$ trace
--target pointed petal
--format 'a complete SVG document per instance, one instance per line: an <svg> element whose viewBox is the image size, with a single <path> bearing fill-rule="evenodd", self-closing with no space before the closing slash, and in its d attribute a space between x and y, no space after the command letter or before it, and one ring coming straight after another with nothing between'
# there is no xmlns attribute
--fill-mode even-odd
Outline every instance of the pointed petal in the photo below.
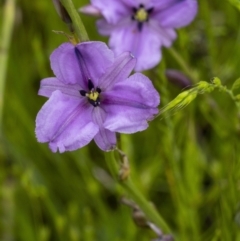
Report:
<svg viewBox="0 0 240 241"><path fill-rule="evenodd" d="M55 50L54 50L50 57L51 65L51 67L53 71L57 78L58 79L65 84L80 84L83 89L84 87L84 81L81 74L78 61L77 62L76 56L74 52L75 46L69 43L65 43L61 45Z"/></svg>
<svg viewBox="0 0 240 241"><path fill-rule="evenodd" d="M133 21L129 20L122 25L114 29L111 34L109 42L109 46L114 50L115 56L117 56L126 51L128 51L134 54L135 57L138 57L135 52L134 50L134 46L136 46L136 41L139 37L137 26Z"/></svg>
<svg viewBox="0 0 240 241"><path fill-rule="evenodd" d="M84 146L90 142L95 136L99 129L97 125L91 121L91 115L92 109L85 100L86 99L79 100L63 95L60 91L56 90L57 91L53 92L49 100L47 101L39 112L36 119L36 135L39 142L49 142L49 146L52 151L55 152L59 149L60 152L69 151L75 150Z"/></svg>
<svg viewBox="0 0 240 241"><path fill-rule="evenodd" d="M174 29L170 28L164 28L159 25L155 20L150 20L149 22L149 26L154 32L155 30L155 34L158 35L159 38L161 42L161 46L169 47L171 46L173 41L176 39L177 35Z"/></svg>
<svg viewBox="0 0 240 241"><path fill-rule="evenodd" d="M116 24L122 17L127 16L131 16L131 11L132 9L122 1L121 0L115 1L117 0L108 0L106 6L106 2L101 0L91 0L92 5L100 10L103 15L106 19L108 23L112 24Z"/></svg>
<svg viewBox="0 0 240 241"><path fill-rule="evenodd" d="M93 41L95 42L85 42L81 44L77 45L77 47L80 51L83 57L88 71L91 79L95 87L98 86L99 79L105 72L107 68L111 66L114 60L114 55L112 51L108 47L105 43L97 41Z"/></svg>
<svg viewBox="0 0 240 241"><path fill-rule="evenodd" d="M87 90L87 80L91 77L93 84L97 83L100 76L104 73L106 68L110 66L113 61L114 56L111 50L104 43L100 42L85 42L79 44L75 46L69 43L64 43L54 51L50 57L51 65L53 71L57 78L65 84L80 84L81 88Z"/></svg>
<svg viewBox="0 0 240 241"><path fill-rule="evenodd" d="M198 8L197 1L195 0L183 0L181 1L177 1L162 11L159 11L159 13L154 15L154 19L155 19L159 22L162 27L174 28L178 28L183 27L187 25L193 20L197 13Z"/></svg>
<svg viewBox="0 0 240 241"><path fill-rule="evenodd" d="M93 109L92 116L94 123L98 125L99 127L99 131L94 138L94 140L98 146L98 147L104 151L108 151L113 149L116 145L116 137L115 133L108 130L103 127L103 124L106 118L106 114L103 109L97 107Z"/></svg>
<svg viewBox="0 0 240 241"><path fill-rule="evenodd" d="M99 82L99 85L102 90L111 89L111 87L116 83L125 80L130 74L134 67L136 63L136 59L133 56L133 55L128 52L124 52L119 56L117 57L111 67L108 68L106 72L102 77Z"/></svg>
<svg viewBox="0 0 240 241"><path fill-rule="evenodd" d="M131 24L123 28L114 30L111 35L109 44L113 49L116 55L124 51L128 51L132 52L137 59L137 63L135 67L135 71L140 71L152 68L160 61L161 57L160 47L161 45L161 36L153 29L149 25L149 23L144 23L141 33L137 28L137 24L131 21Z"/></svg>
<svg viewBox="0 0 240 241"><path fill-rule="evenodd" d="M97 23L98 30L100 34L105 35L110 35L112 31L116 30L114 29L119 29L128 27L129 25L133 23L131 19L130 20L130 15L125 17L124 17L119 20L117 24L112 24L107 22L107 20L103 19L98 20ZM123 52L118 53L120 54Z"/></svg>
<svg viewBox="0 0 240 241"><path fill-rule="evenodd" d="M160 99L158 92L156 91L151 82L147 77L139 73L132 75L132 76L126 80L115 85L114 88L106 93L103 93L103 99L101 103L103 107L107 114L108 114L104 123L104 127L109 130L113 132L132 133L146 129L148 125L147 121L152 119L158 112L157 106L159 105Z"/></svg>
<svg viewBox="0 0 240 241"><path fill-rule="evenodd" d="M76 84L74 85L67 85L57 79L58 78L46 78L41 81L40 88L38 92L39 95L47 97L50 97L52 93L56 90L60 90L63 93L70 96L78 99L82 97L81 96L79 93L79 90L81 90L81 86Z"/></svg>
<svg viewBox="0 0 240 241"><path fill-rule="evenodd" d="M151 5L150 0L120 0L123 4L132 10L133 7L137 8L137 6L138 8L140 4L143 4L146 8L150 7L148 6Z"/></svg>
<svg viewBox="0 0 240 241"><path fill-rule="evenodd" d="M160 0L162 1L156 0L151 0L152 3L156 12L157 10L158 12L163 10L177 3L178 2L180 1L178 0ZM182 1L186 1L184 0L179 0Z"/></svg>
<svg viewBox="0 0 240 241"><path fill-rule="evenodd" d="M100 128L99 131L94 138L94 140L97 145L100 149L104 151L108 151L113 150L116 146L116 136L115 132L110 131L104 128Z"/></svg>
<svg viewBox="0 0 240 241"><path fill-rule="evenodd" d="M159 63L162 57L161 49L161 43L162 45L161 38L162 36L158 35L153 29L149 27L149 23L146 23L143 28L141 32L139 34L138 45L137 43L136 51L137 63L135 67L135 71L141 71L153 68L155 66Z"/></svg>
<svg viewBox="0 0 240 241"><path fill-rule="evenodd" d="M101 35L106 36L110 35L112 31L116 28L116 26L108 23L105 19L100 19L97 21L97 25L98 31Z"/></svg>
<svg viewBox="0 0 240 241"><path fill-rule="evenodd" d="M84 6L79 9L79 12L90 15L98 17L102 16L101 11L97 8L92 5L89 4L89 5Z"/></svg>

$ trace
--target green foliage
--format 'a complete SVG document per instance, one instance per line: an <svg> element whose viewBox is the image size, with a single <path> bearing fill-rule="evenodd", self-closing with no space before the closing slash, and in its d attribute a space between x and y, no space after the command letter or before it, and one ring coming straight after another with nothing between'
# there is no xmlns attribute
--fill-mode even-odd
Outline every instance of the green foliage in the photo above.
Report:
<svg viewBox="0 0 240 241"><path fill-rule="evenodd" d="M240 10L240 1L238 0L229 0L230 4L231 3Z"/></svg>
<svg viewBox="0 0 240 241"><path fill-rule="evenodd" d="M146 73L151 79L161 95L160 115L153 121L149 123L150 127L146 131L130 135L121 135L121 149L127 154L131 169L131 177L137 189L152 202L170 227L177 240L184 241L240 241L240 140L239 108L240 98L239 88L240 44L240 23L239 1L209 1L199 0L199 14L192 24L178 31L178 38L174 43L175 52L164 49L162 62L153 70ZM46 99L37 95L40 80L53 75L49 65L49 54L61 43L69 40L63 35L55 34L52 30L68 32L67 26L60 20L51 1L38 1L20 0L15 3L16 7L14 26L8 58L8 67L0 71L6 71L3 118L0 143L0 240L33 241L95 241L117 241L128 240L149 241L157 237L151 230L138 228L133 222L131 209L120 202L122 196L129 198L124 189L111 176L102 152L93 143L77 151L61 154L52 154L47 145L36 142L34 129L36 115ZM168 81L165 75L166 68L182 70L192 81L191 86L183 90ZM108 40L99 36L95 27L95 19L81 15L91 40ZM76 7L83 6L87 1L73 1ZM3 18L4 4L7 0L0 4L1 22Z"/></svg>

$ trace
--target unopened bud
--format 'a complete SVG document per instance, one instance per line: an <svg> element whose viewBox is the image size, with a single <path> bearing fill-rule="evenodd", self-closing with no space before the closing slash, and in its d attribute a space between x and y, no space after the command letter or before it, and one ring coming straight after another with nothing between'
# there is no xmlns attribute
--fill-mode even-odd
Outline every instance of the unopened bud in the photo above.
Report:
<svg viewBox="0 0 240 241"><path fill-rule="evenodd" d="M212 79L212 83L218 86L222 85L221 84L221 80L217 77L213 77Z"/></svg>
<svg viewBox="0 0 240 241"><path fill-rule="evenodd" d="M171 69L167 69L165 73L166 76L169 81L174 84L180 87L181 88L185 88L191 86L191 82L189 78L181 72L177 70Z"/></svg>
<svg viewBox="0 0 240 241"><path fill-rule="evenodd" d="M87 5L83 7L81 7L78 11L85 14L98 17L101 17L102 15L100 10L94 6L90 4L88 5Z"/></svg>
<svg viewBox="0 0 240 241"><path fill-rule="evenodd" d="M215 87L213 84L209 84L208 82L204 81L200 81L197 85L197 89L200 94L203 94L204 93L213 91ZM217 81L216 82L217 84Z"/></svg>
<svg viewBox="0 0 240 241"><path fill-rule="evenodd" d="M197 85L198 89L199 90L203 90L209 87L209 83L205 81L199 81Z"/></svg>
<svg viewBox="0 0 240 241"><path fill-rule="evenodd" d="M196 98L197 94L197 92L195 91L194 91L190 92L190 93L180 104L181 108L183 106L185 106L189 104Z"/></svg>
<svg viewBox="0 0 240 241"><path fill-rule="evenodd" d="M181 93L166 106L166 109L172 109L178 107L180 105L182 105L182 103L186 98L189 94L191 92L187 91L185 91Z"/></svg>
<svg viewBox="0 0 240 241"><path fill-rule="evenodd" d="M62 4L60 0L52 0L56 10L61 19L67 24L71 32L73 32L73 28L72 21L67 11L63 5Z"/></svg>

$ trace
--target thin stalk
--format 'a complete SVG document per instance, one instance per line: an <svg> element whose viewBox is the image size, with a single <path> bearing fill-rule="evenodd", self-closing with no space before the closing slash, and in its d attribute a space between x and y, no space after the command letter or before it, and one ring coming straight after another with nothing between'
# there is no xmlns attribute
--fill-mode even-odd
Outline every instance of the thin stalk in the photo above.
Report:
<svg viewBox="0 0 240 241"><path fill-rule="evenodd" d="M116 157L113 152L109 152L105 154L105 158L112 175L118 183L140 208L145 214L147 218L154 223L166 233L171 233L170 229L164 220L161 216L157 211L142 194L135 185L130 178L130 177L126 180L122 181L118 179L119 169L117 163Z"/></svg>
<svg viewBox="0 0 240 241"><path fill-rule="evenodd" d="M70 16L73 23L74 29L80 41L80 42L89 41L89 38L85 28L79 15L74 6L72 1L70 0L61 0L61 2L67 11L69 15Z"/></svg>
<svg viewBox="0 0 240 241"><path fill-rule="evenodd" d="M219 88L219 90L224 92L230 96L230 97L235 103L238 109L240 108L240 104L239 101L236 100L236 97L231 90L227 89L227 87L222 85L217 87Z"/></svg>
<svg viewBox="0 0 240 241"><path fill-rule="evenodd" d="M2 125L3 105L3 100L5 84L6 74L7 70L7 66L9 54L9 48L11 41L12 32L14 23L15 13L15 0L6 0L3 12L2 21L2 29L0 37L0 89L0 129Z"/></svg>

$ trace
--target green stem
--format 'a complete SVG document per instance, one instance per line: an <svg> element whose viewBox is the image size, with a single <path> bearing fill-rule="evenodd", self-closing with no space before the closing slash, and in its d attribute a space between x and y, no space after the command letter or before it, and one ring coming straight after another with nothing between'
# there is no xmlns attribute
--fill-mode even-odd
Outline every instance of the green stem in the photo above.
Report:
<svg viewBox="0 0 240 241"><path fill-rule="evenodd" d="M89 41L89 38L85 28L79 15L74 6L72 1L70 0L61 0L61 2L67 11L69 15L70 16L73 23L74 29L78 37L81 42L88 41Z"/></svg>
<svg viewBox="0 0 240 241"><path fill-rule="evenodd" d="M228 94L231 98L231 99L235 101L235 97L232 91L226 88L228 87L222 85L218 87L220 91L222 91Z"/></svg>
<svg viewBox="0 0 240 241"><path fill-rule="evenodd" d="M170 229L164 220L157 211L142 194L137 188L134 184L130 178L129 179L121 183L124 188L131 197L138 205L141 209L152 222L154 223L161 229L166 233L171 233L171 231Z"/></svg>
<svg viewBox="0 0 240 241"><path fill-rule="evenodd" d="M149 220L156 224L156 225L166 233L171 233L170 229L164 220L153 206L146 199L138 189L135 185L130 178L124 181L119 180L118 176L119 170L117 163L116 157L113 152L109 152L105 154L105 158L112 175L118 183L126 192L141 209L145 214Z"/></svg>
<svg viewBox="0 0 240 241"><path fill-rule="evenodd" d="M8 58L9 50L9 46L10 46L13 27L14 23L15 13L15 0L7 0L4 7L2 21L2 29L0 37L0 88L0 128L2 124L3 104L3 100L5 84L6 75Z"/></svg>
<svg viewBox="0 0 240 241"><path fill-rule="evenodd" d="M240 108L240 105L238 101L236 101L236 98L232 91L226 88L228 87L222 85L218 86L218 88L219 90L224 92L230 96L231 98L235 103L238 108Z"/></svg>

